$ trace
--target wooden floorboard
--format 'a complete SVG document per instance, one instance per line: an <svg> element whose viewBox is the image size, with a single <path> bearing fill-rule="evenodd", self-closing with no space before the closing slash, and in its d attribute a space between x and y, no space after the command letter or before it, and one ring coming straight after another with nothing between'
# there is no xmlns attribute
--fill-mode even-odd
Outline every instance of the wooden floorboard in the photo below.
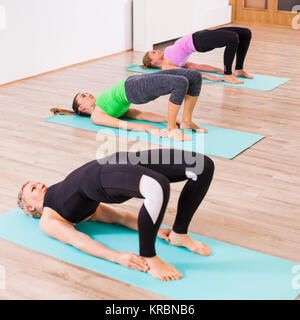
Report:
<svg viewBox="0 0 300 320"><path fill-rule="evenodd" d="M197 122L210 125L264 135L264 139L232 160L213 157L216 167L215 174L210 190L193 219L190 228L192 232L254 250L295 261L300 263L300 96L300 40L299 31L259 26L252 26L253 38L246 63L246 68L249 72L291 78L289 82L270 92L265 92L204 83L194 116ZM73 97L78 91L89 91L96 95L130 74L124 67L141 62L143 52L128 52L123 54L92 62L19 82L0 88L1 113L0 122L0 165L2 169L0 175L0 212L4 213L16 206L16 195L21 185L28 180L41 180L49 185L57 182L72 170L95 157L99 144L96 140L96 133L47 123L43 120L50 115L49 109L54 106L70 108ZM0 299L165 299L160 296L150 292L29 250L0 239L0 263L7 271L6 290L0 290ZM163 223L169 225L174 222L177 200L183 183L172 184L172 193ZM190 61L222 66L222 48L205 54L193 54ZM163 97L146 105L134 107L166 114L168 97ZM141 200L133 199L123 204L122 208L138 213Z"/></svg>

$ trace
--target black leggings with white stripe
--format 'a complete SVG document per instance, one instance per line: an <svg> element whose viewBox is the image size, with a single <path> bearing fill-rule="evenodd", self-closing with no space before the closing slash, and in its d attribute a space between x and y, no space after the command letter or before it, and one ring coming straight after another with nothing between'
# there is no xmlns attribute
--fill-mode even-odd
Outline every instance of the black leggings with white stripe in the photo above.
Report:
<svg viewBox="0 0 300 320"><path fill-rule="evenodd" d="M187 233L188 227L194 214L207 192L213 176L214 168L213 162L209 157L199 154L181 150L167 149L155 149L139 152L121 152L115 154L108 158L108 163L103 165L101 172L101 183L104 190L114 203L121 203L133 197L140 198L144 198L144 202L140 210L138 218L139 241L140 247L140 255L144 257L152 257L156 255L155 246L155 241L158 230L162 222L169 198L170 192L170 183L187 180L181 192L178 202L177 212L173 228L174 232L182 234Z"/></svg>

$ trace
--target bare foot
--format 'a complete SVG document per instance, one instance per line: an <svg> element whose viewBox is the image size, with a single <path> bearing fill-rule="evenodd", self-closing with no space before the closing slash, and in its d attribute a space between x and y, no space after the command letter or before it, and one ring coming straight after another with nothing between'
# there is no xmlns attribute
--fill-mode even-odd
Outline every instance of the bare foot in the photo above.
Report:
<svg viewBox="0 0 300 320"><path fill-rule="evenodd" d="M197 125L193 122L186 122L182 121L180 124L180 129L191 129L196 131L205 133L209 131L204 128L202 128Z"/></svg>
<svg viewBox="0 0 300 320"><path fill-rule="evenodd" d="M230 75L224 75L224 81L227 82L235 84L241 84L244 82L238 79L232 74Z"/></svg>
<svg viewBox="0 0 300 320"><path fill-rule="evenodd" d="M175 128L175 129L168 130L167 128L168 136L169 138L179 141L186 141L193 140L188 136L184 134L184 133L179 130Z"/></svg>
<svg viewBox="0 0 300 320"><path fill-rule="evenodd" d="M187 234L178 234L176 233L172 230L169 235L170 242L169 242L171 245L184 247L195 253L207 256L211 254L212 253L209 247L206 245L192 238Z"/></svg>
<svg viewBox="0 0 300 320"><path fill-rule="evenodd" d="M147 261L149 268L147 272L155 278L165 281L174 280L178 280L182 278L182 274L178 271L175 268L175 267L167 263L162 260L156 255L156 256L149 258L145 257L143 258Z"/></svg>
<svg viewBox="0 0 300 320"><path fill-rule="evenodd" d="M241 70L235 70L234 75L238 77L243 77L251 79L255 78L254 77L246 72L247 71Z"/></svg>

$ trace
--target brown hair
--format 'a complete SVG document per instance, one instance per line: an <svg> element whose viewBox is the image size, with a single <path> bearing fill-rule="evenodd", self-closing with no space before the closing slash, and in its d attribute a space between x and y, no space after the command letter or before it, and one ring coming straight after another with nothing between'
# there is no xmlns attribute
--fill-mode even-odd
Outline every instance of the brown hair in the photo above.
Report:
<svg viewBox="0 0 300 320"><path fill-rule="evenodd" d="M76 99L77 97L80 93L77 93L74 98L73 101L72 105L73 111L71 110L58 108L56 107L51 108L50 111L53 112L54 115L60 114L65 115L72 115L76 114L80 116L87 117L91 116L90 114L83 112L82 113L79 109L79 105L80 106Z"/></svg>
<svg viewBox="0 0 300 320"><path fill-rule="evenodd" d="M57 107L54 107L50 109L51 113L52 111L54 115L60 114L67 115L74 115L75 113L74 111L66 109L62 109Z"/></svg>
<svg viewBox="0 0 300 320"><path fill-rule="evenodd" d="M144 55L143 60L143 66L142 64L141 68L147 69L154 68L158 68L154 65L152 65L152 63L151 59L149 55L149 51Z"/></svg>
<svg viewBox="0 0 300 320"><path fill-rule="evenodd" d="M38 211L39 210L31 211L27 210L27 202L23 196L23 192L24 188L29 182L28 180L21 188L21 189L18 194L17 203L18 205L24 213L28 216L35 218L39 218L42 216L42 212Z"/></svg>

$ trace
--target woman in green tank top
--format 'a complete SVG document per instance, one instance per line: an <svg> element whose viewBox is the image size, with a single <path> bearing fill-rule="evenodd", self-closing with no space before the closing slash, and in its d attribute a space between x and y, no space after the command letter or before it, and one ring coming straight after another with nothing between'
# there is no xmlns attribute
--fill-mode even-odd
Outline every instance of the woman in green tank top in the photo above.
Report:
<svg viewBox="0 0 300 320"><path fill-rule="evenodd" d="M96 124L111 127L129 130L146 131L158 137L168 137L177 140L190 140L191 138L178 129L190 129L202 132L207 132L207 130L199 127L192 121L192 113L195 107L201 88L202 79L200 71L183 69L170 69L149 74L137 75L131 75L119 82L109 89L102 92L96 97L89 93L79 93L74 97L73 104L74 113L80 116L90 116L92 121ZM132 108L130 104L144 104L166 94L170 94L168 105L168 116L165 116L150 112L145 112ZM155 122L167 122L167 127L166 131L147 124L126 121L125 118ZM184 103L183 117L181 123L177 119L177 115L183 101ZM59 113L66 114L66 110L53 108L52 110L55 114Z"/></svg>

